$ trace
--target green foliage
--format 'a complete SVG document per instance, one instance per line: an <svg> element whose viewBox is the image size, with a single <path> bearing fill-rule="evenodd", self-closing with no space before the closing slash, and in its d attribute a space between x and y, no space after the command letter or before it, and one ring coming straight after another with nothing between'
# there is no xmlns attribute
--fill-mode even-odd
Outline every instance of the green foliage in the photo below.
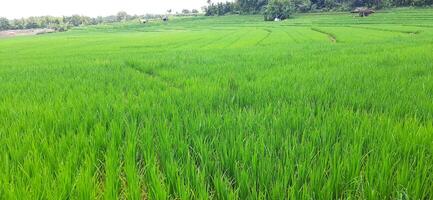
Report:
<svg viewBox="0 0 433 200"><path fill-rule="evenodd" d="M191 11L187 9L183 9L182 12L182 14L186 15L191 13Z"/></svg>
<svg viewBox="0 0 433 200"><path fill-rule="evenodd" d="M119 22L127 20L129 17L129 16L125 11L121 11L117 13L116 18L117 16L117 21L119 21Z"/></svg>
<svg viewBox="0 0 433 200"><path fill-rule="evenodd" d="M325 13L301 14L280 23L265 23L261 16L173 17L169 23L151 23L144 25L134 22L82 26L63 33L0 39L0 199L291 199L430 199L433 195L433 100L433 9L393 9L364 18L353 17L346 13Z"/></svg>
<svg viewBox="0 0 433 200"><path fill-rule="evenodd" d="M0 17L0 30L5 30L10 29L11 26L8 19L6 18Z"/></svg>
<svg viewBox="0 0 433 200"><path fill-rule="evenodd" d="M276 0L235 0L237 1L222 3L212 3L211 1L207 1L209 5L204 8L207 16L238 13L243 14L259 14L257 13L265 14L265 20L270 20L270 16L277 15L288 15L293 11L299 12L318 11L327 11L331 10L338 11L347 11L357 7L372 7L377 9L394 7L401 6L399 7L408 6L433 6L433 0ZM291 10L289 11L275 11L277 10ZM269 14L269 13L278 12L275 14ZM287 7L289 8L282 8Z"/></svg>
<svg viewBox="0 0 433 200"><path fill-rule="evenodd" d="M272 21L277 18L283 20L289 18L289 17L293 10L293 8L290 1L288 0L270 0L269 4L266 6L264 14L266 22L267 21Z"/></svg>
<svg viewBox="0 0 433 200"><path fill-rule="evenodd" d="M116 15L101 17L92 18L86 16L76 15L60 17L46 16L33 17L10 20L4 18L0 18L0 30L15 29L25 29L44 28L48 28L53 29L57 31L65 31L70 28L79 26L84 25L95 25L105 23L111 23L118 22L135 20L139 18L146 18L150 19L155 18L160 18L160 15L151 15L139 16L135 15L133 16L129 15L125 12L120 12Z"/></svg>
<svg viewBox="0 0 433 200"><path fill-rule="evenodd" d="M234 14L240 11L239 10L238 4L231 2L226 2L224 3L220 2L215 4L210 2L208 6L204 8L205 14L207 16L221 15L230 14Z"/></svg>
<svg viewBox="0 0 433 200"><path fill-rule="evenodd" d="M237 0L236 2L239 4L240 12L246 14L257 14L261 12L264 7L268 4L268 0Z"/></svg>

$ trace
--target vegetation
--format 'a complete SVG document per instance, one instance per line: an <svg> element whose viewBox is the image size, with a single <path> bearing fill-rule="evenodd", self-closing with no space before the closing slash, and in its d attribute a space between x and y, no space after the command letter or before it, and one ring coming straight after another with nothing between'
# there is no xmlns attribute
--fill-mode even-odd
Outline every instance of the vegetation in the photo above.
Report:
<svg viewBox="0 0 433 200"><path fill-rule="evenodd" d="M230 2L225 2L227 3L220 2L215 4L208 1L208 6L203 8L204 11L206 16L208 16L219 15L219 16L227 14L239 14L240 12L240 8L238 3Z"/></svg>
<svg viewBox="0 0 433 200"><path fill-rule="evenodd" d="M212 3L212 1L208 0L208 6L204 8L206 16L232 14L257 14L262 13L265 15L265 19L268 20L270 16L288 16L293 12L328 11L332 10L337 11L347 11L356 7L370 7L378 9L385 8L408 6L433 6L433 0L235 0L234 2L218 3Z"/></svg>
<svg viewBox="0 0 433 200"><path fill-rule="evenodd" d="M355 17L348 13L321 13L296 15L282 23L267 23L259 16L192 17L174 18L168 23L157 22L144 25L130 22L77 27L65 33L0 39L0 199L431 199L433 195L433 53L433 9L396 9L378 13L367 18Z"/></svg>
<svg viewBox="0 0 433 200"><path fill-rule="evenodd" d="M10 29L11 26L8 19L6 18L0 17L0 30L5 30Z"/></svg>
<svg viewBox="0 0 433 200"><path fill-rule="evenodd" d="M272 21L275 19L287 19L290 15L292 11L292 8L289 0L271 0L267 6L265 11L264 13L266 22L267 21Z"/></svg>
<svg viewBox="0 0 433 200"><path fill-rule="evenodd" d="M162 15L154 15L150 14L144 15L130 15L123 11L121 11L114 15L103 17L99 17L93 18L86 16L75 15L69 16L58 17L48 16L32 17L19 19L9 20L5 18L0 18L0 30L6 30L11 29L15 30L24 29L47 28L54 29L58 31L65 31L73 27L84 25L93 25L119 22L135 20L143 18L149 19L160 18Z"/></svg>

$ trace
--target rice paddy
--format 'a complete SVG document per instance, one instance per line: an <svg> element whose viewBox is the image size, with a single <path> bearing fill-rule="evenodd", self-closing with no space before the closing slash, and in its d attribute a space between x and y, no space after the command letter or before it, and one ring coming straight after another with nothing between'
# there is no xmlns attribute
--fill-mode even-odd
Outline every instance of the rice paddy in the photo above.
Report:
<svg viewBox="0 0 433 200"><path fill-rule="evenodd" d="M146 25L133 22L118 24L82 27L63 33L0 39L0 199L432 199L433 192L433 9L395 9L379 12L367 18L354 17L347 13L303 14L282 22L263 22L263 16L240 16L176 18L167 23L154 22Z"/></svg>

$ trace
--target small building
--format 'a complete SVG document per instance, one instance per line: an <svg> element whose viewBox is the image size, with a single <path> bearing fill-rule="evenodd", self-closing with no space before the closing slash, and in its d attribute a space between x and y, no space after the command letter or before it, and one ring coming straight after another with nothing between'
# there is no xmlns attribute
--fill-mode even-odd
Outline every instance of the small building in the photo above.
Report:
<svg viewBox="0 0 433 200"><path fill-rule="evenodd" d="M372 9L364 7L358 7L356 8L350 12L353 13L358 13L360 17L366 17L373 13L374 13L376 12Z"/></svg>
<svg viewBox="0 0 433 200"><path fill-rule="evenodd" d="M149 22L148 21L147 19L139 19L139 21L141 24L145 24Z"/></svg>

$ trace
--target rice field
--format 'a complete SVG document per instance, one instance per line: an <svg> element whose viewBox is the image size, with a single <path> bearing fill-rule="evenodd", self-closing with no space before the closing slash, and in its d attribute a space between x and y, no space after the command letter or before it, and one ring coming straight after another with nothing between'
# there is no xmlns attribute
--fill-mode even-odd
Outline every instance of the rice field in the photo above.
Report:
<svg viewBox="0 0 433 200"><path fill-rule="evenodd" d="M282 22L263 22L263 16L235 16L176 18L167 23L154 22L146 25L133 22L118 24L81 27L65 33L0 39L0 199L301 199L433 199L433 9L406 9L384 10L364 19L345 13L300 14Z"/></svg>

